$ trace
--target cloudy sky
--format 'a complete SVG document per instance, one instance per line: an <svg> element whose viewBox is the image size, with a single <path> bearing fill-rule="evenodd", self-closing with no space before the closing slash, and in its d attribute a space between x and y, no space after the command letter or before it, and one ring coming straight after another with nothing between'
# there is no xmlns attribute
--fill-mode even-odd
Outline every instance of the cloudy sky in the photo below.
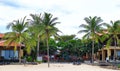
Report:
<svg viewBox="0 0 120 71"><path fill-rule="evenodd" d="M54 17L58 17L59 19L58 21L62 23L56 26L64 33L62 34L68 35L73 34L77 34L78 37L82 37L84 35L82 34L78 34L76 33L80 30L79 25L85 23L83 19L86 17L92 16L96 16L101 17L104 21L105 22L109 23L110 20L114 20L113 21L120 19L120 0L0 0L0 33L3 33L8 31L10 31L6 29L6 25L14 20L20 19L26 16L29 18L29 14L37 14L46 12L51 13L52 13Z"/></svg>

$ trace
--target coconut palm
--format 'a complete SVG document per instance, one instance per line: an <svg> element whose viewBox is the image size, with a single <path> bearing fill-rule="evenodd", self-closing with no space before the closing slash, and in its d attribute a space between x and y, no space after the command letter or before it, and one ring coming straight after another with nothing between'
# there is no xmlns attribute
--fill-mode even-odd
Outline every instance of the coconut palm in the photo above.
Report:
<svg viewBox="0 0 120 71"><path fill-rule="evenodd" d="M114 44L115 48L117 47L120 41L119 38L118 34L119 36L120 32L120 20L116 20L118 21L113 21L115 22L111 21L110 24L104 23L104 27L105 25L107 27L107 31L108 33L106 34L110 37L106 37L109 38L107 42L107 48L110 44L111 46L111 44L114 40ZM114 50L114 59L117 57L116 53L116 49L115 49ZM108 57L109 57L109 56L108 55Z"/></svg>
<svg viewBox="0 0 120 71"><path fill-rule="evenodd" d="M86 33L83 38L88 38L92 39L92 63L94 63L94 45L95 41L98 41L99 36L95 33L99 32L102 27L101 28L102 24L101 22L103 21L100 17L94 16L96 17L90 17L92 16L88 17L85 17L84 19L86 23L87 24L82 24L78 27L82 28L84 28L77 33Z"/></svg>
<svg viewBox="0 0 120 71"><path fill-rule="evenodd" d="M57 22L55 21L59 19L57 17L53 18L53 15L49 13L44 13L42 17L42 22L44 30L44 34L43 32L45 38L46 38L47 49L48 61L48 68L50 66L49 63L49 46L48 42L50 37L52 36L56 37L60 36L56 33L59 32L60 32L58 28L55 27L56 23L57 24L61 22Z"/></svg>
<svg viewBox="0 0 120 71"><path fill-rule="evenodd" d="M30 21L31 26L28 28L30 28L30 32L34 35L35 39L37 37L36 41L38 42L37 47L37 59L39 57L39 53L40 43L39 45L41 37L43 34L43 25L41 21L41 14L30 14L30 15L32 18Z"/></svg>
<svg viewBox="0 0 120 71"><path fill-rule="evenodd" d="M27 31L28 24L29 23L25 21L25 18L27 17L22 18L24 19L19 20L15 20L7 25L7 29L10 29L11 27L12 31L13 32L6 33L5 36L7 39L6 44L7 42L8 47L12 42L13 44L13 42L17 44L21 44L24 43L25 46L28 52L29 53L30 53L31 47L36 44L35 43L33 40L33 37L32 39ZM21 47L23 46L20 46L20 47L19 53L20 51L19 59L20 64L21 62ZM16 46L18 45L15 45L15 50L16 48Z"/></svg>

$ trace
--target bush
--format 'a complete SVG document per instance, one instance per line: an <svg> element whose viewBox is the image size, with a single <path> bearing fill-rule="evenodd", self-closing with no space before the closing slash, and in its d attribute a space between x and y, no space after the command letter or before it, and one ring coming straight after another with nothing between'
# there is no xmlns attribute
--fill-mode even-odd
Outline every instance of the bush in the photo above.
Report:
<svg viewBox="0 0 120 71"><path fill-rule="evenodd" d="M29 62L32 62L33 60L31 56L29 56L25 59Z"/></svg>
<svg viewBox="0 0 120 71"><path fill-rule="evenodd" d="M120 68L120 64L118 64L118 68Z"/></svg>

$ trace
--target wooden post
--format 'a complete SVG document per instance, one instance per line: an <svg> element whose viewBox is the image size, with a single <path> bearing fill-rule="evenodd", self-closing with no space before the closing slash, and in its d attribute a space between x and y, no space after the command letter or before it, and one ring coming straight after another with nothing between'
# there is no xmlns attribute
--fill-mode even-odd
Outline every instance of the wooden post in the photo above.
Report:
<svg viewBox="0 0 120 71"><path fill-rule="evenodd" d="M107 57L110 57L111 55L111 51L108 47L107 49Z"/></svg>
<svg viewBox="0 0 120 71"><path fill-rule="evenodd" d="M102 51L102 61L105 61L105 53L103 48Z"/></svg>

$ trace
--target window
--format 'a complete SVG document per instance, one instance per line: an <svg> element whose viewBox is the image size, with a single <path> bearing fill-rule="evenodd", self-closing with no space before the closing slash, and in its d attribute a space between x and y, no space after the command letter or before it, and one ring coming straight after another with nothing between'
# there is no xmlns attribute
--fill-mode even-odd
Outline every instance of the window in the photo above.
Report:
<svg viewBox="0 0 120 71"><path fill-rule="evenodd" d="M117 51L117 55L120 56L120 51Z"/></svg>
<svg viewBox="0 0 120 71"><path fill-rule="evenodd" d="M6 59L10 59L14 58L18 59L18 51L16 50L17 51L11 50L2 50L1 52L1 56L2 56Z"/></svg>

